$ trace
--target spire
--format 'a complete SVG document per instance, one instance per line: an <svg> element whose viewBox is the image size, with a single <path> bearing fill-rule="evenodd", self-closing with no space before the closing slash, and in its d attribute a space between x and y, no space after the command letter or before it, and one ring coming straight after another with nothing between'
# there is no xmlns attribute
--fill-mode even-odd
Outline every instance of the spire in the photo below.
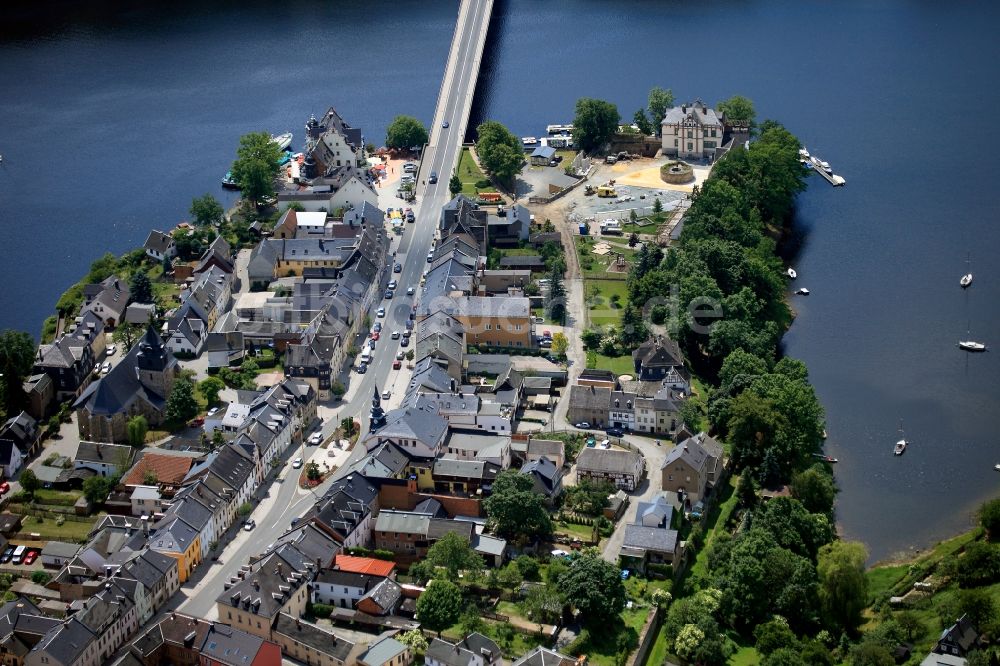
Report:
<svg viewBox="0 0 1000 666"><path fill-rule="evenodd" d="M370 411L370 431L375 432L386 424L385 411L381 408L379 392L376 384L374 389L374 393L372 401L372 407Z"/></svg>

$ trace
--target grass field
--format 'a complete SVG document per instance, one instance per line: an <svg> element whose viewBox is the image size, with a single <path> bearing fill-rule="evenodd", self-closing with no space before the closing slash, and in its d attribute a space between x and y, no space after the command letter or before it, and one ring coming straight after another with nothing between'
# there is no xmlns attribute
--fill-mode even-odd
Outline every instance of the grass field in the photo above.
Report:
<svg viewBox="0 0 1000 666"><path fill-rule="evenodd" d="M470 197L475 198L478 192L496 192L496 189L490 185L482 187L477 187L476 183L488 180L473 158L469 148L463 148L460 158L457 172L462 183L462 193ZM451 175L443 173L438 175L442 181L447 182Z"/></svg>
<svg viewBox="0 0 1000 666"><path fill-rule="evenodd" d="M67 519L62 526L56 524L56 518L44 518L40 523L35 517L25 516L20 534L22 538L31 538L30 534L38 534L41 540L54 540L79 543L85 543L94 521L79 522Z"/></svg>
<svg viewBox="0 0 1000 666"><path fill-rule="evenodd" d="M46 504L64 506L73 506L78 499L82 496L82 491L62 491L42 488L35 491L34 495L37 502L41 504Z"/></svg>
<svg viewBox="0 0 1000 666"><path fill-rule="evenodd" d="M703 577L707 575L707 555L710 544L717 534L727 529L726 526L737 504L737 497L735 491L738 477L730 475L728 484L723 490L720 500L714 504L705 523L706 535L704 547L698 550L695 561L687 575Z"/></svg>
<svg viewBox="0 0 1000 666"><path fill-rule="evenodd" d="M635 371L631 356L611 357L605 356L593 351L587 351L587 369L594 369L609 370L617 376L627 374L632 375Z"/></svg>
<svg viewBox="0 0 1000 666"><path fill-rule="evenodd" d="M589 317L592 326L620 323L621 313L628 299L626 282L622 280L587 279L584 283L584 295L588 303ZM617 303L613 303L612 299L616 295L618 299Z"/></svg>

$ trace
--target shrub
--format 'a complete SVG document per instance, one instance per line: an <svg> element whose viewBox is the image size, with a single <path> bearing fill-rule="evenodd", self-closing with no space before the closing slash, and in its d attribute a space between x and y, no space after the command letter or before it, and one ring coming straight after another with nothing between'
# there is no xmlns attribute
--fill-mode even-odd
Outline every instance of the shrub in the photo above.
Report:
<svg viewBox="0 0 1000 666"><path fill-rule="evenodd" d="M313 615L318 618L329 618L331 615L333 610L333 606L320 603L315 603L311 605L311 610Z"/></svg>

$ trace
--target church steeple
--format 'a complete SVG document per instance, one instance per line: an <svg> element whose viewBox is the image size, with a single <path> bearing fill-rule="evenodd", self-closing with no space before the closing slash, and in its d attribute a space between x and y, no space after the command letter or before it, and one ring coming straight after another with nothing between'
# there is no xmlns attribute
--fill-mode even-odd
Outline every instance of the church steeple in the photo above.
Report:
<svg viewBox="0 0 1000 666"><path fill-rule="evenodd" d="M370 411L370 431L374 432L386 425L386 419L384 410L381 407L379 392L377 386L374 388L374 393L372 401L372 407Z"/></svg>

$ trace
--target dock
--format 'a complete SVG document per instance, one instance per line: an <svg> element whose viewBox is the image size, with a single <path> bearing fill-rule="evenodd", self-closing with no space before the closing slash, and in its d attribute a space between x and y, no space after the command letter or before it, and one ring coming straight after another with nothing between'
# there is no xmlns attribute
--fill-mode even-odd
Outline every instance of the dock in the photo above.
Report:
<svg viewBox="0 0 1000 666"><path fill-rule="evenodd" d="M833 186L842 186L846 184L846 179L838 175L829 173L822 167L821 162L816 156L811 156L808 163L805 163L826 180Z"/></svg>

